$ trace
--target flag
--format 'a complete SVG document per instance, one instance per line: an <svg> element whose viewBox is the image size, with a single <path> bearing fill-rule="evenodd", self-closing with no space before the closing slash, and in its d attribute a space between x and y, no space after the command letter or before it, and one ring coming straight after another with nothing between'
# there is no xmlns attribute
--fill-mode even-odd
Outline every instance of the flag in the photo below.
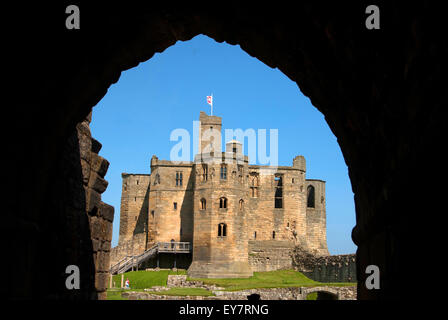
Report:
<svg viewBox="0 0 448 320"><path fill-rule="evenodd" d="M207 96L207 103L211 105L213 104L212 98L213 100L212 96Z"/></svg>

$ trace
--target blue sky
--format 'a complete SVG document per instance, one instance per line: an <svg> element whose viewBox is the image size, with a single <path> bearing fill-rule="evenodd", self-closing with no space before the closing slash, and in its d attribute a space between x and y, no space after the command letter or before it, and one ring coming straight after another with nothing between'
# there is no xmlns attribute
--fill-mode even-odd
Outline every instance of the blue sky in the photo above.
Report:
<svg viewBox="0 0 448 320"><path fill-rule="evenodd" d="M278 141L279 165L291 165L295 155L304 155L307 162L306 178L326 180L327 226L327 241L330 254L354 253L356 248L351 239L351 231L355 224L355 213L353 195L346 165L336 138L329 128L322 115L300 91L298 86L277 69L272 69L243 51L240 47L218 42L201 34L189 41L179 42L134 68L123 72L118 82L110 87L107 94L94 108L91 126L92 135L104 145L99 154L109 160L110 166L106 176L109 186L102 196L103 201L115 207L112 247L118 243L121 185L121 173L150 173L150 159L154 153L161 159L169 159L171 149L177 142L170 141L170 133L177 128L185 128L192 134L193 122L198 120L200 110L210 114L210 107L206 102L206 96L213 93L214 115L222 116L223 128L260 129L278 129Z"/></svg>

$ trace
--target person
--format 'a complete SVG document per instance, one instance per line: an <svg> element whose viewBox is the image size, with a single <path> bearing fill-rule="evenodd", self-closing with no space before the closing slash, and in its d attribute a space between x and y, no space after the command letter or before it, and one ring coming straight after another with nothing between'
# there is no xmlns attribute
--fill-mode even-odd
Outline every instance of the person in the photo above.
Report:
<svg viewBox="0 0 448 320"><path fill-rule="evenodd" d="M128 289L130 288L130 283L128 277L125 282L125 288Z"/></svg>

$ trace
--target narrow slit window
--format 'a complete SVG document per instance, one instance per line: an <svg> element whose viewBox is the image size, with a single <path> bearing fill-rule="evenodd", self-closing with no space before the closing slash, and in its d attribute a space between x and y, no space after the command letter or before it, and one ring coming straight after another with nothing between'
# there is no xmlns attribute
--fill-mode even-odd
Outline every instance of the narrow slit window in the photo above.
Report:
<svg viewBox="0 0 448 320"><path fill-rule="evenodd" d="M206 201L203 197L200 201L200 208L201 210L205 210L206 208Z"/></svg>
<svg viewBox="0 0 448 320"><path fill-rule="evenodd" d="M315 206L315 190L314 186L310 185L307 189L307 207L312 208L316 207Z"/></svg>
<svg viewBox="0 0 448 320"><path fill-rule="evenodd" d="M223 197L221 197L220 200L219 208L226 209L227 207L227 198Z"/></svg>
<svg viewBox="0 0 448 320"><path fill-rule="evenodd" d="M220 223L218 226L218 237L226 237L227 235L227 227L225 223Z"/></svg>

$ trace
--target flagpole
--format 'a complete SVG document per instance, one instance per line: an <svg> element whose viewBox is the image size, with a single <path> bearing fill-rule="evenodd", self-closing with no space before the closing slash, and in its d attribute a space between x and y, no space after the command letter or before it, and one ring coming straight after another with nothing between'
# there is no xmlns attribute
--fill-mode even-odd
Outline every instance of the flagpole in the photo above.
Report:
<svg viewBox="0 0 448 320"><path fill-rule="evenodd" d="M211 116L213 116L213 94L211 94L211 99L212 97L211 102Z"/></svg>

